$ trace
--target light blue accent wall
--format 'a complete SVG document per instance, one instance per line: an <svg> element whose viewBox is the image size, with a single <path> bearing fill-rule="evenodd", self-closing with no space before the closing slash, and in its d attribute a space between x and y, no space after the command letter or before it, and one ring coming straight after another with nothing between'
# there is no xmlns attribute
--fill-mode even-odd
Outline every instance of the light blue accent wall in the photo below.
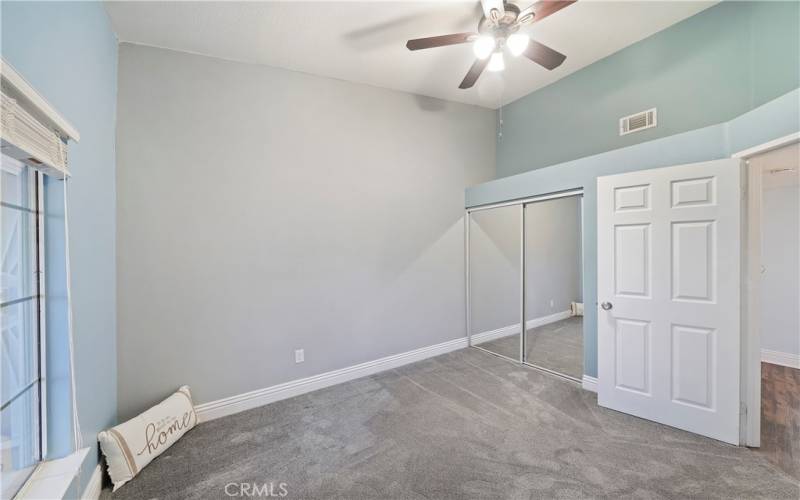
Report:
<svg viewBox="0 0 800 500"><path fill-rule="evenodd" d="M115 183L115 138L117 71L117 42L102 2L11 2L3 1L0 5L2 20L2 55L81 132L81 143L70 143L69 167L73 175L69 183L69 226L78 410L85 445L93 448L76 486L82 492L99 457L96 436L99 431L116 423L116 280L115 247L116 196ZM60 181L57 186L48 186L48 194L62 187ZM58 241L50 241L50 251L58 249ZM48 235L53 240L58 238L56 231Z"/></svg>
<svg viewBox="0 0 800 500"><path fill-rule="evenodd" d="M725 122L800 87L800 2L749 2L727 1L716 5L520 99L504 107L502 135L497 144L497 177L503 177ZM619 117L658 107L658 127L623 136L618 135Z"/></svg>
<svg viewBox="0 0 800 500"><path fill-rule="evenodd" d="M65 456L72 451L72 406L71 399L67 296L64 202L63 181L45 175L44 182L44 195L45 273L45 309L46 381L47 447L46 458L51 459Z"/></svg>
<svg viewBox="0 0 800 500"><path fill-rule="evenodd" d="M597 375L597 244L596 180L601 176L646 169L726 158L739 151L800 131L800 88L795 90L727 122L555 165L492 181L470 188L466 192L466 206L470 207L523 198L582 187L584 191L584 231L583 235L584 265L583 295L585 299L584 339L585 373L593 377Z"/></svg>

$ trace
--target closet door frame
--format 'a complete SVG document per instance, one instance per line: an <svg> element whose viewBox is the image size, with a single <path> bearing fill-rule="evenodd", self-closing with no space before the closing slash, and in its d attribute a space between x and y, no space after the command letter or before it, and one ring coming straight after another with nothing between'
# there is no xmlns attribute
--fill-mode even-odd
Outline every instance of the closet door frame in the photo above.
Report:
<svg viewBox="0 0 800 500"><path fill-rule="evenodd" d="M527 198L496 203L467 208L464 219L465 223L464 235L465 277L465 301L466 305L465 316L466 334L469 347L473 347L489 353L563 378L574 382L576 379L542 367L525 362L526 312L525 308L526 294L525 278L526 270L525 247L526 234L525 207L529 204L554 199L575 196L581 196L581 242L583 238L583 188L569 190L551 193ZM518 206L520 213L520 225L519 229L520 241L520 271L519 282L520 320L519 345L518 356L515 360L473 344L471 322L472 310L470 268L470 230L472 213L506 206ZM582 249L581 253L582 259L584 254Z"/></svg>
<svg viewBox="0 0 800 500"><path fill-rule="evenodd" d="M498 357L514 362L520 363L524 346L521 338L519 348L516 358L512 358L506 355L495 352L482 346L473 343L471 322L472 312L470 261L470 228L472 221L471 213L474 212L513 206L519 205L521 220L519 230L521 235L524 231L524 206L521 201L507 203L505 202L482 206L467 209L465 215L465 273L466 333L468 346L475 348ZM524 242L520 240L520 264L524 267ZM522 292L520 300L523 300L524 292L523 272L520 276L520 280L519 285ZM524 302L520 304L521 318L525 318L522 309Z"/></svg>
<svg viewBox="0 0 800 500"><path fill-rule="evenodd" d="M584 258L583 240L584 230L584 202L583 189L572 191L561 196L538 199L526 202L523 206L523 218L524 220L525 207L540 202L560 198L575 197L579 198L580 229L579 246L580 244L581 286L583 289L584 275L584 268L583 264ZM522 364L536 369L582 385L582 379L577 378L537 364L527 361L525 355L526 350L525 341L527 330L527 324L523 331L523 348L521 352L521 356ZM523 253L527 249L523 246ZM581 346L586 346L584 341ZM523 238L527 234L523 232ZM583 330L580 335L584 336ZM525 316L522 321L526 321ZM525 282L522 286L525 288Z"/></svg>

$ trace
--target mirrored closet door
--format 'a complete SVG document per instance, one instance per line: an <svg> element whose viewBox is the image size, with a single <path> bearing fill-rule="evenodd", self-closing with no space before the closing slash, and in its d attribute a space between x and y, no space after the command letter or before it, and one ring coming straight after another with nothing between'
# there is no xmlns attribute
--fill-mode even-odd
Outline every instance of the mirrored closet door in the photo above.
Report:
<svg viewBox="0 0 800 500"><path fill-rule="evenodd" d="M468 248L469 256L468 291L470 300L469 315L469 329L471 345L516 361L520 361L521 276L522 256L521 243L521 206L516 205L474 211L468 215Z"/></svg>
<svg viewBox="0 0 800 500"><path fill-rule="evenodd" d="M580 381L583 375L583 358L582 237L582 196L576 195L536 201L525 205L525 312L526 324L524 362L545 370Z"/></svg>

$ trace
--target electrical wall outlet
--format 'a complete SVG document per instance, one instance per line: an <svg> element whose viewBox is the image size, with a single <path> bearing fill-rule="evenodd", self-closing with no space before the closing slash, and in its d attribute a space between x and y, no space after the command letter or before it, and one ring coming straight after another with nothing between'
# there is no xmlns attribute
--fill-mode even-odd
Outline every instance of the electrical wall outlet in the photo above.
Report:
<svg viewBox="0 0 800 500"><path fill-rule="evenodd" d="M552 298L549 303L551 309L552 308L554 307L554 301Z"/></svg>
<svg viewBox="0 0 800 500"><path fill-rule="evenodd" d="M295 352L295 363L300 363L304 362L304 349L296 349Z"/></svg>

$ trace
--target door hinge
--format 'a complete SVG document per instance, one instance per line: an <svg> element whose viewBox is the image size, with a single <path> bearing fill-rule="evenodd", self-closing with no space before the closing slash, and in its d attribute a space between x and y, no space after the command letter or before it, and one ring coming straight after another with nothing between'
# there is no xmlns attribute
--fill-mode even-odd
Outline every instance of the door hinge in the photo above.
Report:
<svg viewBox="0 0 800 500"><path fill-rule="evenodd" d="M748 412L747 410L747 406L744 402L740 402L740 415L746 416Z"/></svg>

